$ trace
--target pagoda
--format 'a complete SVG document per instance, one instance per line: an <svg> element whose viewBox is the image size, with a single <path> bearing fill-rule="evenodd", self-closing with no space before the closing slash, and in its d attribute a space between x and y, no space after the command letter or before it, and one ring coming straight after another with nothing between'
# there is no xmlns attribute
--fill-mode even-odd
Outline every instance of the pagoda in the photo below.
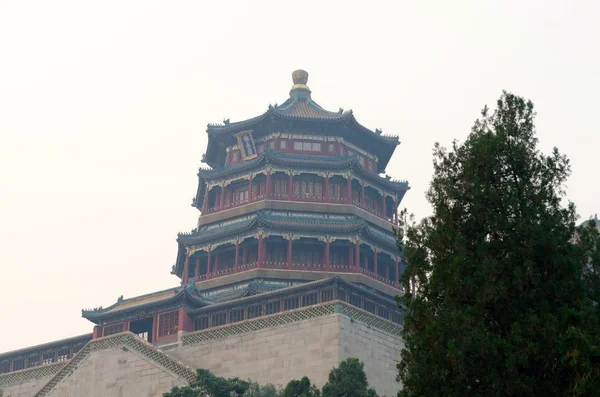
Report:
<svg viewBox="0 0 600 397"><path fill-rule="evenodd" d="M398 207L409 187L407 182L392 179L384 172L400 139L364 127L356 120L352 111L327 111L315 102L307 85L308 72L298 70L292 73L293 85L287 99L280 105L269 106L264 114L242 121L207 125L208 145L198 172L198 186L192 205L200 211L196 228L177 237L177 256L170 272L180 279L178 286L127 300L120 296L112 306L82 310L82 316L95 324L92 334L27 350L0 355L0 367L4 373L72 359L85 344L109 340L112 335L134 334L156 349L175 354L191 366L199 366L184 347L315 317L340 314L398 338L403 315L394 299L402 290L398 282L403 266L394 230L398 222ZM398 357L392 357L387 365L394 371Z"/></svg>

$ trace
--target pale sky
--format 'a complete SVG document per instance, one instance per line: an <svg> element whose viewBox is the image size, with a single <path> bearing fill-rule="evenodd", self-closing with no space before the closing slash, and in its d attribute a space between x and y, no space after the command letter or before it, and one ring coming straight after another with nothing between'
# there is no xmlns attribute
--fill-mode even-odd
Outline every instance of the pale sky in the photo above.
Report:
<svg viewBox="0 0 600 397"><path fill-rule="evenodd" d="M261 114L270 105L287 99L293 69L307 69L313 98L328 110L351 109L364 126L400 136L401 143L391 161L387 173L412 185L402 205L421 218L431 212L424 195L432 174L432 148L436 140L448 146L453 139L464 140L484 104L493 105L504 89L533 100L538 112L537 125L541 148L547 152L555 145L571 159L573 173L568 184L568 195L584 219L600 210L600 185L596 180L600 140L600 71L600 6L594 1L222 1L0 1L0 267L0 352L91 332L93 325L81 317L81 309L113 304L119 296L130 297L178 285L178 278L169 274L176 255L176 234L194 228L199 214L190 205L197 186L196 173L207 143L205 125L228 118L235 121Z"/></svg>

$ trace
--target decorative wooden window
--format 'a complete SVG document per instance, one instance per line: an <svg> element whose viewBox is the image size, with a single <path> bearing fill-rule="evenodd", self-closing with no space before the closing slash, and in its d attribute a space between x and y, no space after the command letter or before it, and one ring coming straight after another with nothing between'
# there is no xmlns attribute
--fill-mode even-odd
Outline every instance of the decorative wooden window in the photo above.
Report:
<svg viewBox="0 0 600 397"><path fill-rule="evenodd" d="M329 143L328 146L328 151L330 152L334 152L335 150L335 145L333 143Z"/></svg>
<svg viewBox="0 0 600 397"><path fill-rule="evenodd" d="M302 150L305 151L311 151L312 149L312 143L310 142L303 142L303 145Z"/></svg>
<svg viewBox="0 0 600 397"><path fill-rule="evenodd" d="M70 357L70 350L68 347L64 347L58 350L57 361L65 361L69 359Z"/></svg>
<svg viewBox="0 0 600 397"><path fill-rule="evenodd" d="M179 311L177 310L171 312L160 314L158 320L158 337L163 337L177 334L178 330L179 320Z"/></svg>
<svg viewBox="0 0 600 397"><path fill-rule="evenodd" d="M15 371L21 370L25 368L25 358L19 358L12 361L12 370Z"/></svg>
<svg viewBox="0 0 600 397"><path fill-rule="evenodd" d="M396 311L393 311L391 314L391 321L398 324L403 324L403 321L402 314Z"/></svg>
<svg viewBox="0 0 600 397"><path fill-rule="evenodd" d="M321 181L311 180L301 180L299 181L294 181L294 195L296 198L313 199L322 199L322 185Z"/></svg>
<svg viewBox="0 0 600 397"><path fill-rule="evenodd" d="M119 324L115 324L103 327L103 331L102 335L104 336L108 336L110 335L119 333L124 331L124 323L117 323Z"/></svg>
<svg viewBox="0 0 600 397"><path fill-rule="evenodd" d="M236 189L233 193L233 202L236 204L242 203L246 203L248 200L248 188L247 186L243 186Z"/></svg>
<svg viewBox="0 0 600 397"><path fill-rule="evenodd" d="M202 316L204 317L197 318L194 323L194 329L196 330L200 330L207 329L209 326L209 320L208 316Z"/></svg>
<svg viewBox="0 0 600 397"><path fill-rule="evenodd" d="M280 149L286 149L286 140L280 140Z"/></svg>
<svg viewBox="0 0 600 397"><path fill-rule="evenodd" d="M40 365L40 359L39 354L35 354L33 355L28 357L27 364L28 368L34 367Z"/></svg>
<svg viewBox="0 0 600 397"><path fill-rule="evenodd" d="M244 313L244 309L242 308L238 309L235 309L230 312L230 323L232 323L242 321L245 319Z"/></svg>
<svg viewBox="0 0 600 397"><path fill-rule="evenodd" d="M322 146L320 142L313 142L312 145L312 151L316 151L318 152L322 151Z"/></svg>
<svg viewBox="0 0 600 397"><path fill-rule="evenodd" d="M286 196L287 194L287 188L288 184L286 180L277 178L279 179L275 179L275 195L278 196Z"/></svg>
<svg viewBox="0 0 600 397"><path fill-rule="evenodd" d="M363 309L371 313L375 314L375 304L372 302L368 300L364 299L363 302Z"/></svg>
<svg viewBox="0 0 600 397"><path fill-rule="evenodd" d="M349 303L352 305L360 308L361 306L361 298L358 296L354 294L351 294L349 299Z"/></svg>
<svg viewBox="0 0 600 397"><path fill-rule="evenodd" d="M226 324L227 320L227 313L225 312L220 312L222 313L213 314L211 320L211 326L216 327L216 326L220 326Z"/></svg>
<svg viewBox="0 0 600 397"><path fill-rule="evenodd" d="M259 317L262 315L262 305L260 304L256 305L250 306L248 308L248 316L247 314L248 319Z"/></svg>
<svg viewBox="0 0 600 397"><path fill-rule="evenodd" d="M239 159L239 153L238 151L234 151L233 153L232 151L232 160L233 162L237 162Z"/></svg>
<svg viewBox="0 0 600 397"><path fill-rule="evenodd" d="M47 352L42 355L42 365L49 364L55 361L56 352L55 354L54 350L53 352Z"/></svg>
<svg viewBox="0 0 600 397"><path fill-rule="evenodd" d="M314 305L318 303L318 296L317 292L316 292L308 294L302 296L302 307Z"/></svg>
<svg viewBox="0 0 600 397"><path fill-rule="evenodd" d="M322 291L321 292L321 302L325 302L332 301L333 299L333 289L327 289Z"/></svg>
<svg viewBox="0 0 600 397"><path fill-rule="evenodd" d="M10 361L5 361L0 364L0 373L6 373L11 371L10 366Z"/></svg>
<svg viewBox="0 0 600 397"><path fill-rule="evenodd" d="M294 141L293 144L293 149L296 150L301 151L303 147L303 142L299 141Z"/></svg>
<svg viewBox="0 0 600 397"><path fill-rule="evenodd" d="M299 298L300 297L297 296L293 297L287 298L283 300L284 306L284 311L289 310L297 309L299 305Z"/></svg>
<svg viewBox="0 0 600 397"><path fill-rule="evenodd" d="M390 311L389 309L382 306L379 306L378 311L378 315L386 319L389 319L390 315Z"/></svg>
<svg viewBox="0 0 600 397"><path fill-rule="evenodd" d="M274 149L274 140L273 142L272 140L268 142L268 148L272 150Z"/></svg>
<svg viewBox="0 0 600 397"><path fill-rule="evenodd" d="M265 314L268 315L280 312L280 303L279 301L276 301L272 302L268 302L266 305Z"/></svg>

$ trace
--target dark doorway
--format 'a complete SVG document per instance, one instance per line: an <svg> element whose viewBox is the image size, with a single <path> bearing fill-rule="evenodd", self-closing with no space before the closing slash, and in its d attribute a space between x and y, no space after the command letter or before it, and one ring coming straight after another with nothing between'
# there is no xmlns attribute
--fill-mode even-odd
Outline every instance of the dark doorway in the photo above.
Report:
<svg viewBox="0 0 600 397"><path fill-rule="evenodd" d="M130 326L130 331L135 334L139 337L151 343L152 341L153 317L143 319L131 321Z"/></svg>

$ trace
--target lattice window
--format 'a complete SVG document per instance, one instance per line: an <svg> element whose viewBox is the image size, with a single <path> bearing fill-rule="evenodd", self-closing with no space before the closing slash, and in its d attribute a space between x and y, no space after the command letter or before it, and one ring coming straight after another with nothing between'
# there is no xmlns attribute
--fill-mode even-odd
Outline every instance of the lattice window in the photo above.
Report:
<svg viewBox="0 0 600 397"><path fill-rule="evenodd" d="M305 295L302 296L302 306L309 306L314 305L318 303L318 296L317 292L313 292L315 293L312 293Z"/></svg>
<svg viewBox="0 0 600 397"><path fill-rule="evenodd" d="M55 361L56 352L52 351L54 352L47 352L42 355L42 365L49 364Z"/></svg>
<svg viewBox="0 0 600 397"><path fill-rule="evenodd" d="M238 151L234 151L232 154L232 160L233 162L237 162L239 159L239 153Z"/></svg>
<svg viewBox="0 0 600 397"><path fill-rule="evenodd" d="M6 373L11 371L10 366L10 361L5 361L0 364L0 373Z"/></svg>
<svg viewBox="0 0 600 397"><path fill-rule="evenodd" d="M232 323L242 321L245 319L244 313L244 309L242 308L238 309L235 309L230 312L230 323Z"/></svg>
<svg viewBox="0 0 600 397"><path fill-rule="evenodd" d="M278 196L283 196L287 195L287 188L288 184L286 180L280 179L275 179L275 195Z"/></svg>
<svg viewBox="0 0 600 397"><path fill-rule="evenodd" d="M299 305L299 297L295 296L297 297L293 297L287 298L283 300L284 306L284 311L289 310L297 309Z"/></svg>
<svg viewBox="0 0 600 397"><path fill-rule="evenodd" d="M70 357L70 350L68 347L64 347L58 350L57 361L65 361L69 359Z"/></svg>
<svg viewBox="0 0 600 397"><path fill-rule="evenodd" d="M211 326L213 326L213 327L222 325L226 324L227 317L227 313L225 312L220 312L222 313L213 314L211 320Z"/></svg>
<svg viewBox="0 0 600 397"><path fill-rule="evenodd" d="M403 321L402 314L396 311L393 311L391 315L391 321L398 324L403 324Z"/></svg>
<svg viewBox="0 0 600 397"><path fill-rule="evenodd" d="M103 336L108 336L110 335L119 333L124 331L124 323L117 323L119 324L115 324L103 327Z"/></svg>
<svg viewBox="0 0 600 397"><path fill-rule="evenodd" d="M279 301L273 301L275 302L270 302L266 304L265 314L267 315L276 313L280 312L280 306L281 306Z"/></svg>
<svg viewBox="0 0 600 397"><path fill-rule="evenodd" d="M354 294L351 294L349 300L349 302L350 304L360 308L361 306L361 298L358 296Z"/></svg>
<svg viewBox="0 0 600 397"><path fill-rule="evenodd" d="M282 149L286 149L286 140L281 140L280 143L280 148Z"/></svg>
<svg viewBox="0 0 600 397"><path fill-rule="evenodd" d="M364 299L363 302L363 309L371 313L375 314L375 304L372 302L366 299Z"/></svg>
<svg viewBox="0 0 600 397"><path fill-rule="evenodd" d="M194 325L194 329L197 330L201 330L209 328L209 320L208 316L204 316L195 320Z"/></svg>
<svg viewBox="0 0 600 397"><path fill-rule="evenodd" d="M272 150L274 149L274 141L269 141L268 144L268 148Z"/></svg>
<svg viewBox="0 0 600 397"><path fill-rule="evenodd" d="M321 292L321 302L325 302L332 301L333 299L333 289L327 289L322 291Z"/></svg>
<svg viewBox="0 0 600 397"><path fill-rule="evenodd" d="M312 147L312 146L311 142L303 142L303 145L302 150L307 151L311 151Z"/></svg>
<svg viewBox="0 0 600 397"><path fill-rule="evenodd" d="M27 362L28 369L29 368L34 367L40 365L40 359L39 354L34 354L36 355L29 356Z"/></svg>
<svg viewBox="0 0 600 397"><path fill-rule="evenodd" d="M13 360L13 369L11 370L16 371L21 370L25 368L25 358L20 358Z"/></svg>
<svg viewBox="0 0 600 397"><path fill-rule="evenodd" d="M247 314L248 319L249 319L262 316L262 305L260 304L256 305L250 306L248 308L248 316Z"/></svg>
<svg viewBox="0 0 600 397"><path fill-rule="evenodd" d="M390 315L390 311L389 309L382 306L381 305L378 309L378 315L386 319L389 319Z"/></svg>
<svg viewBox="0 0 600 397"><path fill-rule="evenodd" d="M329 143L328 146L328 151L330 152L334 152L335 150L335 145L333 143Z"/></svg>
<svg viewBox="0 0 600 397"><path fill-rule="evenodd" d="M295 150L299 150L301 151L303 146L301 141L294 141L293 144L293 149Z"/></svg>
<svg viewBox="0 0 600 397"><path fill-rule="evenodd" d="M178 330L179 320L179 311L171 311L173 312L164 313L159 315L158 333L158 337L162 337L177 334Z"/></svg>

